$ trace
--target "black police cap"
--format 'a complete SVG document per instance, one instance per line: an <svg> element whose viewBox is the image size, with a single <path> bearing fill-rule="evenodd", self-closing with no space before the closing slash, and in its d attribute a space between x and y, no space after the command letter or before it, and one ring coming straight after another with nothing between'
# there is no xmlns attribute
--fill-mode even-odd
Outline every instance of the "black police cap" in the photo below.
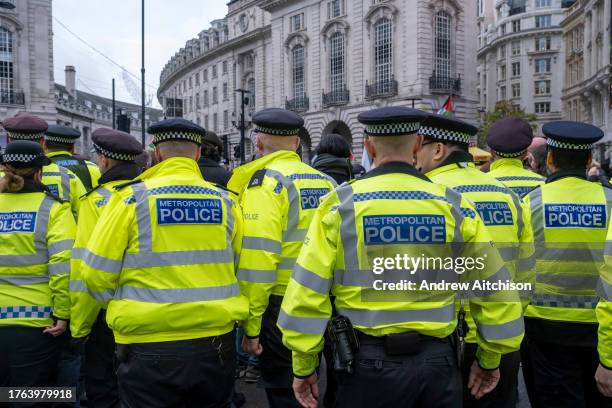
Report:
<svg viewBox="0 0 612 408"><path fill-rule="evenodd" d="M586 123L571 121L556 121L545 124L542 128L542 131L547 138L547 142L548 146L559 149L572 150L589 150L593 148L593 145L604 137L604 133L600 128Z"/></svg>
<svg viewBox="0 0 612 408"><path fill-rule="evenodd" d="M525 153L532 142L533 138L533 131L529 123L523 119L512 117L497 120L490 128L487 135L487 143L489 147L495 151L498 156L511 158L521 156Z"/></svg>
<svg viewBox="0 0 612 408"><path fill-rule="evenodd" d="M39 143L33 141L21 140L16 140L8 144L3 154L0 155L0 164L9 165L16 168L41 167L51 164L51 160L47 157L46 157L42 148Z"/></svg>
<svg viewBox="0 0 612 408"><path fill-rule="evenodd" d="M278 136L297 136L304 123L303 118L294 112L288 110L277 108L269 108L260 111L254 114L252 120L256 127L255 132L262 133Z"/></svg>
<svg viewBox="0 0 612 408"><path fill-rule="evenodd" d="M477 134L478 130L475 126L463 121L435 114L429 114L426 119L422 122L419 133L429 139L441 141L465 144L469 144L471 137Z"/></svg>
<svg viewBox="0 0 612 408"><path fill-rule="evenodd" d="M26 112L22 112L11 118L6 119L3 123L3 127L8 131L10 139L17 140L35 140L37 141L43 137L44 133L48 128L47 122L38 117Z"/></svg>
<svg viewBox="0 0 612 408"><path fill-rule="evenodd" d="M121 131L108 128L100 128L93 132L92 136L93 146L97 153L114 160L130 162L135 160L137 156L143 152L142 145L131 135Z"/></svg>
<svg viewBox="0 0 612 408"><path fill-rule="evenodd" d="M156 145L160 143L173 140L182 141L188 141L200 145L207 131L202 127L192 122L182 118L174 118L172 119L163 120L152 125L148 129L148 133L153 135L153 143Z"/></svg>
<svg viewBox="0 0 612 408"><path fill-rule="evenodd" d="M47 130L45 133L45 140L50 142L62 144L74 144L81 136L81 132L78 130L67 126L59 125L49 125Z"/></svg>
<svg viewBox="0 0 612 408"><path fill-rule="evenodd" d="M418 132L422 122L426 119L427 115L425 112L418 110L405 107L385 107L383 108L375 109L361 113L358 117L358 121L365 125L365 134L372 136L397 136L413 134Z"/></svg>

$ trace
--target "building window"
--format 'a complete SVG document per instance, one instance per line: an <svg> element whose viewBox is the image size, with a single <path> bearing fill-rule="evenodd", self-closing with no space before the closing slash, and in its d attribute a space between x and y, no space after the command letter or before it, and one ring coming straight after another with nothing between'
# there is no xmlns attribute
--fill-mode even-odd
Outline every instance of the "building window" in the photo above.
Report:
<svg viewBox="0 0 612 408"><path fill-rule="evenodd" d="M506 100L507 94L507 88L506 86L502 86L500 87L499 98L501 100Z"/></svg>
<svg viewBox="0 0 612 408"><path fill-rule="evenodd" d="M229 100L229 92L228 83L224 83L223 86L223 101L225 101Z"/></svg>
<svg viewBox="0 0 612 408"><path fill-rule="evenodd" d="M388 83L391 81L393 74L393 30L392 21L386 18L383 18L377 22L374 28L375 32L375 47L374 51L375 55L375 75L377 83Z"/></svg>
<svg viewBox="0 0 612 408"><path fill-rule="evenodd" d="M434 64L434 76L438 77L447 78L451 78L451 18L449 14L443 11L441 11L436 14L435 21L435 48L434 52L435 57Z"/></svg>
<svg viewBox="0 0 612 408"><path fill-rule="evenodd" d="M293 48L292 53L292 65L293 89L294 99L301 99L305 98L305 50L302 45L298 45Z"/></svg>
<svg viewBox="0 0 612 408"><path fill-rule="evenodd" d="M539 16L535 16L535 24L536 28L546 28L551 27L551 15L543 15Z"/></svg>
<svg viewBox="0 0 612 408"><path fill-rule="evenodd" d="M520 32L521 30L521 19L512 21L512 32Z"/></svg>
<svg viewBox="0 0 612 408"><path fill-rule="evenodd" d="M217 66L215 65L213 65L211 69L212 69L212 79L217 78Z"/></svg>
<svg viewBox="0 0 612 408"><path fill-rule="evenodd" d="M189 111L192 112L193 110L193 96L190 96L189 99Z"/></svg>
<svg viewBox="0 0 612 408"><path fill-rule="evenodd" d="M256 83L254 78L250 78L247 83L247 89L249 92L249 97L248 112L251 116L255 113L256 105Z"/></svg>
<svg viewBox="0 0 612 408"><path fill-rule="evenodd" d="M549 58L543 58L541 59L536 59L535 62L535 72L538 73L550 73L551 69L551 59Z"/></svg>
<svg viewBox="0 0 612 408"><path fill-rule="evenodd" d="M209 91L207 90L205 90L203 94L203 99L204 99L203 103L205 107L208 107L209 105Z"/></svg>
<svg viewBox="0 0 612 408"><path fill-rule="evenodd" d="M550 111L550 102L538 102L540 103L535 103L535 113L538 114L545 113L549 113Z"/></svg>
<svg viewBox="0 0 612 408"><path fill-rule="evenodd" d="M521 72L521 69L520 62L516 62L512 63L512 75L513 77L520 76Z"/></svg>
<svg viewBox="0 0 612 408"><path fill-rule="evenodd" d="M521 95L521 90L520 85L519 83L515 83L511 85L512 93L512 98L519 98Z"/></svg>
<svg viewBox="0 0 612 408"><path fill-rule="evenodd" d="M517 56L521 54L521 45L520 41L513 41L511 44L511 52L512 56Z"/></svg>
<svg viewBox="0 0 612 408"><path fill-rule="evenodd" d="M247 54L244 59L245 63L245 67L248 69L253 69L254 67L254 56L251 54Z"/></svg>
<svg viewBox="0 0 612 408"><path fill-rule="evenodd" d="M193 83L191 75L188 80L189 85L189 89L192 89L193 87Z"/></svg>
<svg viewBox="0 0 612 408"><path fill-rule="evenodd" d="M344 0L330 0L332 1L328 1L328 19L331 19L339 17L344 14Z"/></svg>
<svg viewBox="0 0 612 408"><path fill-rule="evenodd" d="M535 7L538 8L550 7L551 5L551 0L535 0Z"/></svg>
<svg viewBox="0 0 612 408"><path fill-rule="evenodd" d="M500 35L505 35L506 33L506 24L502 24L500 28Z"/></svg>
<svg viewBox="0 0 612 408"><path fill-rule="evenodd" d="M538 51L547 51L551 49L551 38L549 37L540 37L535 39L535 50Z"/></svg>
<svg viewBox="0 0 612 408"><path fill-rule="evenodd" d="M203 81L206 82L208 81L208 69L204 69L203 72Z"/></svg>
<svg viewBox="0 0 612 408"><path fill-rule="evenodd" d="M196 109L200 109L201 107L201 105L200 94L198 93L197 92L195 97L196 103Z"/></svg>
<svg viewBox="0 0 612 408"><path fill-rule="evenodd" d="M14 62L13 49L13 33L4 28L0 28L0 102L5 103L14 103L14 96L13 92L14 88L14 73L13 66Z"/></svg>
<svg viewBox="0 0 612 408"><path fill-rule="evenodd" d="M302 13L290 17L290 31L293 32L299 31L303 29L304 27L304 14Z"/></svg>
<svg viewBox="0 0 612 408"><path fill-rule="evenodd" d="M229 114L227 110L226 109L223 113L223 129L228 129L229 127Z"/></svg>
<svg viewBox="0 0 612 408"><path fill-rule="evenodd" d="M499 59L504 59L506 56L506 47L505 45L501 45L499 49Z"/></svg>
<svg viewBox="0 0 612 408"><path fill-rule="evenodd" d="M226 75L228 72L228 63L227 61L223 61L222 64L222 71L223 75Z"/></svg>
<svg viewBox="0 0 612 408"><path fill-rule="evenodd" d="M213 115L213 130L215 133L218 132L218 115L219 114L215 113Z"/></svg>
<svg viewBox="0 0 612 408"><path fill-rule="evenodd" d="M551 81L549 80L543 80L539 81L535 81L535 94L538 95L546 95L550 94L550 89Z"/></svg>
<svg viewBox="0 0 612 408"><path fill-rule="evenodd" d="M200 76L199 72L195 74L195 85L198 86L200 85Z"/></svg>
<svg viewBox="0 0 612 408"><path fill-rule="evenodd" d="M340 94L345 88L345 35L340 32L335 32L330 39L330 81L331 91Z"/></svg>
<svg viewBox="0 0 612 408"><path fill-rule="evenodd" d="M209 125L209 115L205 115L204 118L204 128L207 129L208 129Z"/></svg>
<svg viewBox="0 0 612 408"><path fill-rule="evenodd" d="M218 89L217 87L213 87L212 94L212 102L213 104L217 104L218 102Z"/></svg>
<svg viewBox="0 0 612 408"><path fill-rule="evenodd" d="M506 79L507 71L506 66L505 64L500 66L499 75L499 80L504 80Z"/></svg>

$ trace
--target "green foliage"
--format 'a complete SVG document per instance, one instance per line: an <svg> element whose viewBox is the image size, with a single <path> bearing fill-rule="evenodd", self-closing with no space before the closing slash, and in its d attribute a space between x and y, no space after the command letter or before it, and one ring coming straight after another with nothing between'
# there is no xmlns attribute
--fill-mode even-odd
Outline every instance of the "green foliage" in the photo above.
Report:
<svg viewBox="0 0 612 408"><path fill-rule="evenodd" d="M493 112L486 112L481 126L479 130L478 139L478 145L482 147L486 145L486 137L491 126L498 120L508 117L517 117L526 120L531 126L534 131L537 129L537 118L535 114L528 113L523 109L514 105L509 101L498 101Z"/></svg>

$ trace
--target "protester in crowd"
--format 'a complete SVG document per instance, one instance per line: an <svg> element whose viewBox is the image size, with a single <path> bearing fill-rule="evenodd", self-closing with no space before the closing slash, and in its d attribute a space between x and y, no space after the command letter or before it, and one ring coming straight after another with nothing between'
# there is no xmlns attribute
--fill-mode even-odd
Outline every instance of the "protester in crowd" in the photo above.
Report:
<svg viewBox="0 0 612 408"><path fill-rule="evenodd" d="M331 133L323 136L315 152L316 157L313 161L312 166L316 169L326 174L334 179L339 184L341 184L353 178L354 178L353 169L350 159L351 155L350 145L346 139L340 135Z"/></svg>

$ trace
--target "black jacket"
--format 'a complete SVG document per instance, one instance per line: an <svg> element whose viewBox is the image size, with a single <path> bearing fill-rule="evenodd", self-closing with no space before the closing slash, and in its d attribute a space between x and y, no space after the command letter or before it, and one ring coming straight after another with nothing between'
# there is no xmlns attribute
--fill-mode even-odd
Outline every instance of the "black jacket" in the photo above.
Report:
<svg viewBox="0 0 612 408"><path fill-rule="evenodd" d="M231 177L231 173L226 170L217 162L213 160L203 157L197 162L203 177L206 181L226 187Z"/></svg>
<svg viewBox="0 0 612 408"><path fill-rule="evenodd" d="M353 177L353 171L351 163L349 159L337 157L327 153L323 153L316 157L312 164L313 167L331 177L339 184L341 184L352 179Z"/></svg>

